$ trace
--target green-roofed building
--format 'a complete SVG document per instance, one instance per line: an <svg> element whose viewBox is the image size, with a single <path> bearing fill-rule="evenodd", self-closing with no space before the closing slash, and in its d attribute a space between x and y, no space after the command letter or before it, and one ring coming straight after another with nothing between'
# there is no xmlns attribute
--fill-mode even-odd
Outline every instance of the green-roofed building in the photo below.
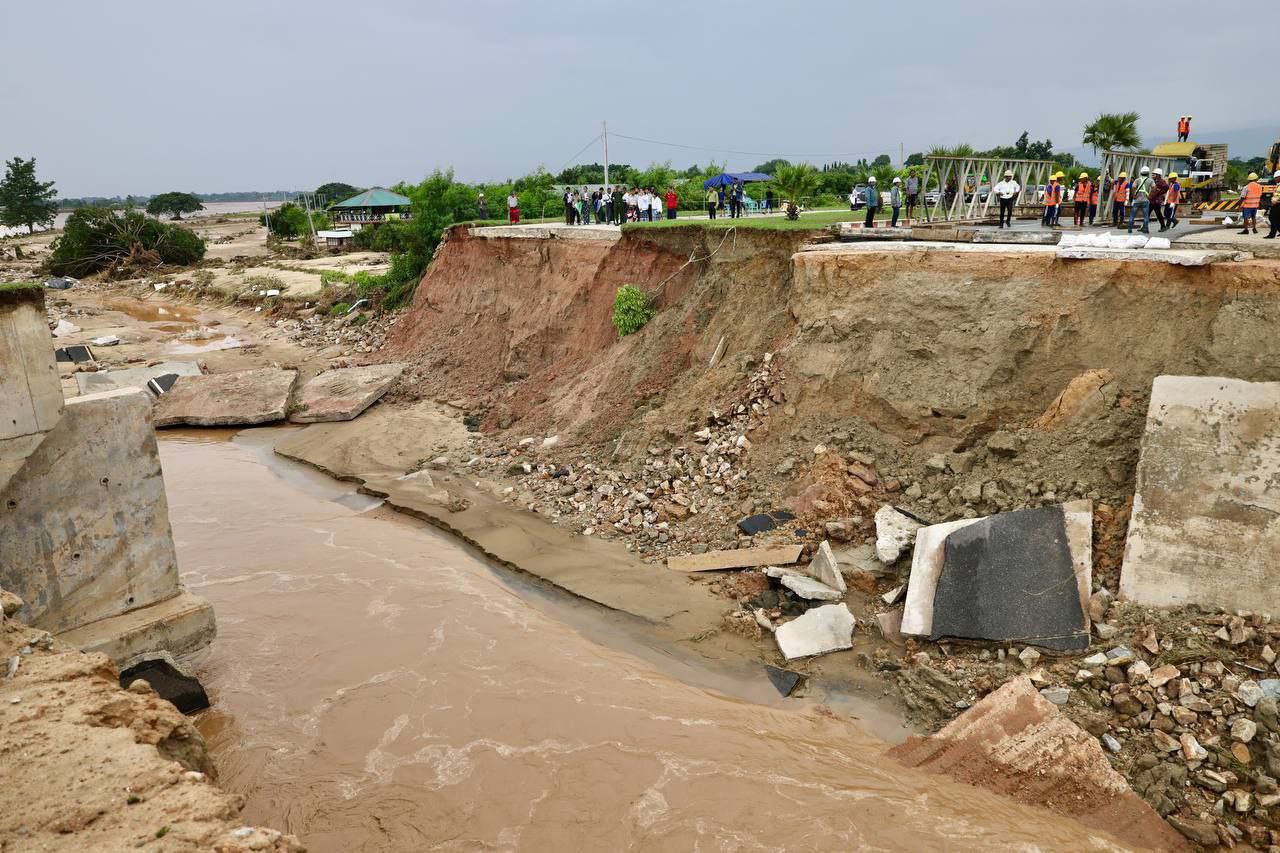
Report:
<svg viewBox="0 0 1280 853"><path fill-rule="evenodd" d="M381 187L374 187L348 199L337 203L330 208L331 216L334 223L359 227L364 224L374 224L391 220L411 219L411 200L407 197Z"/></svg>

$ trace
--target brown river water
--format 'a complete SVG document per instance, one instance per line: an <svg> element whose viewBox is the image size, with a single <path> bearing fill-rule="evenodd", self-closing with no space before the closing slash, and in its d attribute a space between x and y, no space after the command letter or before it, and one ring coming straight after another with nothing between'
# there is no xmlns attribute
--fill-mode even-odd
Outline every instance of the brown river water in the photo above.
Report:
<svg viewBox="0 0 1280 853"><path fill-rule="evenodd" d="M842 712L776 696L756 666L704 667L651 647L622 616L569 600L486 563L462 544L355 493L353 488L271 455L276 430L252 430L229 440L229 432L163 433L160 445L183 581L217 608L219 638L194 660L215 705L198 720L220 769L221 783L248 800L242 819L296 833L312 851L525 850L1060 850L1119 849L1071 821L892 763L883 757L884 744Z"/></svg>

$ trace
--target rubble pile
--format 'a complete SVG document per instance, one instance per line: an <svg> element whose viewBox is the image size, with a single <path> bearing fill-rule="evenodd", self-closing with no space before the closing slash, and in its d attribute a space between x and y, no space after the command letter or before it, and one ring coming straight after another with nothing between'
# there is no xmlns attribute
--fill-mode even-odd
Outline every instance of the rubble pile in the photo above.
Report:
<svg viewBox="0 0 1280 853"><path fill-rule="evenodd" d="M638 470L612 468L584 449L576 461L566 463L558 452L559 436L522 438L513 447L496 446L486 458L475 458L468 463L517 479L507 492L509 499L549 517L555 523L573 526L585 535L628 539L628 547L655 561L670 553L703 553L711 547L707 542L719 542L731 547L752 542L749 536L724 541L725 533L736 519L735 508L742 509L743 494L751 476L744 458L752 446L751 434L763 425L771 408L783 403L782 374L771 354L764 355L760 369L752 374L740 399L723 408L710 411L704 425L683 443L666 448L653 444ZM784 523L771 522L770 538L794 537Z"/></svg>
<svg viewBox="0 0 1280 853"><path fill-rule="evenodd" d="M302 347L317 348L332 346L342 346L344 356L374 353L383 347L391 326L395 324L396 317L386 314L368 314L357 311L335 317L310 309L304 309L296 317L276 320L274 326L286 334L288 339Z"/></svg>

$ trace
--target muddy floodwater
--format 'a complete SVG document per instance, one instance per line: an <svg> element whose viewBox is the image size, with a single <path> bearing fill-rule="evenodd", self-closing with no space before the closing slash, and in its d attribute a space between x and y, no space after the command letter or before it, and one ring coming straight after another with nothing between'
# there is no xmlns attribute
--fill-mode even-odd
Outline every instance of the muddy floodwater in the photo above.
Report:
<svg viewBox="0 0 1280 853"><path fill-rule="evenodd" d="M1072 822L893 764L882 757L883 744L843 713L772 695L757 666L714 671L647 646L621 618L559 597L483 562L466 547L319 474L271 457L272 430L253 430L234 439L222 432L163 434L160 445L183 581L217 608L219 638L195 660L215 705L199 719L226 788L246 796L245 821L294 832L314 851L401 850L856 850L1118 849Z"/></svg>

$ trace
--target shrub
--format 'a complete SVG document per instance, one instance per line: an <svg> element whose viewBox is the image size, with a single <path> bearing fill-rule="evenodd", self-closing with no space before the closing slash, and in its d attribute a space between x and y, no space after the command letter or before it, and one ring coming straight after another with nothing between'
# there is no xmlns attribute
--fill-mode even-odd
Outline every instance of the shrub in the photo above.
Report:
<svg viewBox="0 0 1280 853"><path fill-rule="evenodd" d="M647 295L641 290L633 285L624 285L616 293L612 322L621 337L632 334L644 327L656 312Z"/></svg>
<svg viewBox="0 0 1280 853"><path fill-rule="evenodd" d="M337 317L346 314L350 307L349 303L343 302L338 302L331 307L329 312L330 316Z"/></svg>
<svg viewBox="0 0 1280 853"><path fill-rule="evenodd" d="M63 234L55 240L47 263L49 271L55 275L81 277L108 269L132 267L143 268L166 264L185 266L199 261L205 253L205 241L193 232L183 227L158 221L132 209L120 211L97 208L82 208L70 213Z"/></svg>

